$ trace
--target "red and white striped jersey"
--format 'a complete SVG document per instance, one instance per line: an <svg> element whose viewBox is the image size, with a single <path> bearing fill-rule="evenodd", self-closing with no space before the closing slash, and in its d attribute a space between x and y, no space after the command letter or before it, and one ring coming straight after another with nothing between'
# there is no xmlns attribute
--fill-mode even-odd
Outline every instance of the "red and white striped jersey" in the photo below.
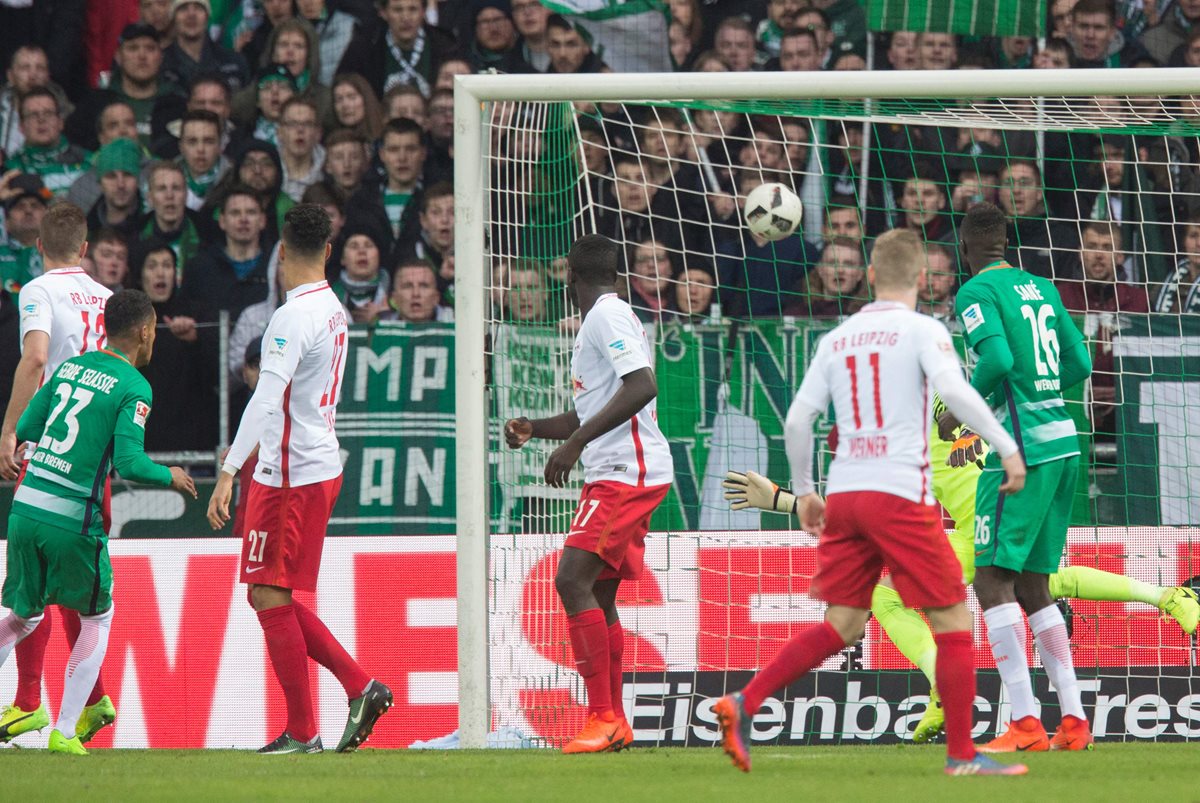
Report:
<svg viewBox="0 0 1200 803"><path fill-rule="evenodd" d="M347 348L347 320L344 308L325 281L302 285L290 291L284 304L275 310L263 338L260 371L277 375L288 383L281 402L283 415L269 415L259 440L259 454L254 479L270 487L301 486L333 479L343 473L335 429L336 407L340 396Z"/></svg>
<svg viewBox="0 0 1200 803"><path fill-rule="evenodd" d="M896 302L873 302L822 338L797 395L798 400L818 411L825 411L832 398L839 434L837 451L828 475L826 494L850 491L881 491L923 504L932 504L929 438L932 398L930 380L946 370L963 370L945 325Z"/></svg>
<svg viewBox="0 0 1200 803"><path fill-rule="evenodd" d="M43 374L43 382L51 377L65 360L103 347L106 343L104 320L105 305L112 292L94 280L80 267L50 270L22 287L19 295L21 344L23 349L26 335L33 331L43 331L50 337L48 357Z"/></svg>
<svg viewBox="0 0 1200 803"><path fill-rule="evenodd" d="M621 387L623 376L642 368L652 368L650 349L644 328L629 305L615 294L602 295L584 318L575 340L571 366L575 409L581 424L585 423L607 405ZM615 481L631 485L659 485L673 482L673 466L668 443L657 425L656 400L651 400L635 416L589 443L581 455L586 482Z"/></svg>

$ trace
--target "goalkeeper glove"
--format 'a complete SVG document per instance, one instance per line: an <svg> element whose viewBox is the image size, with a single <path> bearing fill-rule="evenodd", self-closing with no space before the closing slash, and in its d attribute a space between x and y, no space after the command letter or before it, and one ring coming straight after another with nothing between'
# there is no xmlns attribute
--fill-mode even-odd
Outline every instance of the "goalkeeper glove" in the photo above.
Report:
<svg viewBox="0 0 1200 803"><path fill-rule="evenodd" d="M722 486L726 489L725 499L730 501L732 510L742 510L750 507L790 514L797 514L797 498L793 493L780 487L765 477L754 472L742 472L728 471Z"/></svg>
<svg viewBox="0 0 1200 803"><path fill-rule="evenodd" d="M967 427L963 426L952 446L952 450L945 463L953 468L959 468L973 462L982 468L982 457L986 448L984 443L979 436Z"/></svg>

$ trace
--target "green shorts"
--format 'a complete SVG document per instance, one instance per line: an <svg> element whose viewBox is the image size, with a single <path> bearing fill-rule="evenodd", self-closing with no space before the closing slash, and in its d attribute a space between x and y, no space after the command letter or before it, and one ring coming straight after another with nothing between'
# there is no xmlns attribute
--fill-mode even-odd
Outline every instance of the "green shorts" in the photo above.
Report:
<svg viewBox="0 0 1200 803"><path fill-rule="evenodd" d="M1013 496L1001 496L998 489L1004 478L1003 470L985 470L980 477L977 490L975 525L975 562L977 566L993 566L1018 572L1022 571L1049 575L1059 570L1071 514L1079 462L1078 455L1029 466L1024 490Z"/></svg>
<svg viewBox="0 0 1200 803"><path fill-rule="evenodd" d="M112 571L106 539L67 530L13 513L9 516L7 540L7 574L3 585L2 603L19 617L26 618L40 614L47 604L57 604L77 611L86 616L106 612L112 605Z"/></svg>

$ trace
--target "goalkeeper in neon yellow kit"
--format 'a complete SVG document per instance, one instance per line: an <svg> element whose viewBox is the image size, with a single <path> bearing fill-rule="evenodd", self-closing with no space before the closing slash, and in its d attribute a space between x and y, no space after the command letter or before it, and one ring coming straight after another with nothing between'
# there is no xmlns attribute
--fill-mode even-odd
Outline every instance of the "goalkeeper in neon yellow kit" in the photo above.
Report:
<svg viewBox="0 0 1200 803"><path fill-rule="evenodd" d="M957 431L953 440L944 441L937 436L935 424L930 445L934 495L956 524L947 537L962 565L966 584L974 580L974 525L976 488L986 447L979 437L964 427ZM1097 601L1144 602L1176 620L1188 636L1195 632L1200 616L1200 607L1195 590L1183 587L1160 587L1085 566L1069 566L1049 577L1051 596ZM913 733L914 742L926 742L941 733L944 715L934 684L936 649L931 629L918 612L905 607L886 576L876 587L872 599L872 612L892 642L928 678L931 686L930 705ZM756 473L728 472L725 497L734 509L753 507L787 513L795 513L795 496ZM934 398L934 422L944 407L939 398Z"/></svg>

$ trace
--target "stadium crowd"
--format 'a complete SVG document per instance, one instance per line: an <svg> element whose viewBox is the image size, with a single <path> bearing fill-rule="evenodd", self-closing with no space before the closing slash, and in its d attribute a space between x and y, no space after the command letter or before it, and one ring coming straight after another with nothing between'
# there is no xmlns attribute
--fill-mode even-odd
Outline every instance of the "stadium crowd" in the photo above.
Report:
<svg viewBox="0 0 1200 803"><path fill-rule="evenodd" d="M452 321L454 296L453 77L479 71L564 73L609 71L586 28L533 0L140 0L0 0L0 58L8 67L0 99L0 206L0 395L18 356L16 293L40 271L35 235L47 205L65 197L87 211L91 245L86 267L105 286L142 288L151 296L165 331L149 375L158 405L145 439L150 450L209 449L216 443L218 371L240 386L244 349L260 336L280 296L273 260L283 214L296 202L320 203L334 219L336 240L328 277L356 323ZM834 317L866 303L865 244L888 228L914 228L928 244L929 273L921 308L948 321L959 279L956 222L974 200L995 200L1012 219L1013 262L1061 282L1067 307L1082 312L1190 312L1200 309L1200 159L1196 137L1132 137L1046 134L1043 161L1031 131L822 123L797 117L654 109L636 117L603 105L581 120L582 156L599 231L628 244L628 296L646 321L696 321L714 315ZM1200 66L1200 0L1053 0L1044 47L1031 37L973 38L936 33L868 34L863 7L854 0L670 0L669 61L680 71L863 70L884 70ZM561 299L562 262L511 254L491 267L496 317L566 327ZM769 245L737 227L742 197L763 180L793 185L807 205L804 236ZM224 310L233 324L229 365L218 367L215 322ZM1184 98L1162 114L1200 119L1200 104ZM512 143L497 151L497 162L528 158ZM816 126L826 147L812 148Z"/></svg>

